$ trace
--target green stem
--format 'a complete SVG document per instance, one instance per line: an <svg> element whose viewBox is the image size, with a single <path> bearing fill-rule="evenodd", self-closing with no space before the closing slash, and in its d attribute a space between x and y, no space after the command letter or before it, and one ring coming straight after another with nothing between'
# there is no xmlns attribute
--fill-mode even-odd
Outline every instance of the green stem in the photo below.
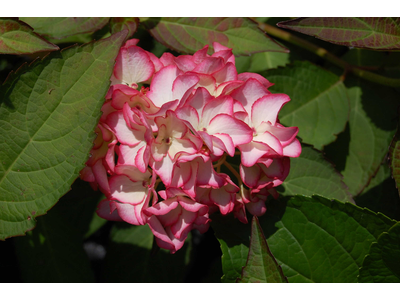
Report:
<svg viewBox="0 0 400 300"><path fill-rule="evenodd" d="M351 72L355 75L366 80L377 83L383 85L393 87L400 87L400 79L390 78L373 73L352 65L337 57L323 48L317 46L311 43L288 32L267 24L261 22L257 22L260 28L268 34L272 36L288 42L297 46L301 47L334 64L342 68L347 72L347 71Z"/></svg>
<svg viewBox="0 0 400 300"><path fill-rule="evenodd" d="M223 164L224 165L231 171L234 176L238 179L239 185L240 187L243 184L241 178L240 174L226 161L224 161Z"/></svg>

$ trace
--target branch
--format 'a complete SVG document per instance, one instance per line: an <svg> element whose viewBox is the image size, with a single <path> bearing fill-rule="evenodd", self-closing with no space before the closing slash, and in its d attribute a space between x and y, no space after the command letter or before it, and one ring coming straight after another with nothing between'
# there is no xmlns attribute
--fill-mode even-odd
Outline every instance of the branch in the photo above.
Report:
<svg viewBox="0 0 400 300"><path fill-rule="evenodd" d="M383 76L370 72L356 66L351 65L343 60L337 57L323 48L315 45L288 32L267 24L257 21L252 19L257 22L260 28L268 34L272 36L283 40L307 50L332 63L342 68L346 71L352 72L355 75L363 79L383 85L393 87L400 87L400 79L396 79Z"/></svg>

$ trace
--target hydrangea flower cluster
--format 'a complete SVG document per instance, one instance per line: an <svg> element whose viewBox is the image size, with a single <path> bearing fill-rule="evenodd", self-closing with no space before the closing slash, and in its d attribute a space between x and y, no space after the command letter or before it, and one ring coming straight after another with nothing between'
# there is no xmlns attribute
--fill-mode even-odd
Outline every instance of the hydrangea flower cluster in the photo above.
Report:
<svg viewBox="0 0 400 300"><path fill-rule="evenodd" d="M105 102L102 108L103 113L96 129L97 136L90 157L81 173L81 178L102 191L107 198L99 203L97 212L99 216L109 220L127 222L134 225L149 225L159 247L175 252L182 247L190 230L196 229L203 233L209 229L209 214L218 211L224 215L232 212L242 223L247 223L246 210L257 217L263 215L266 210L265 202L268 195L278 197L274 188L282 183L289 173L290 157L299 157L302 148L296 138L298 127L285 127L279 124L277 116L282 106L290 100L286 94L273 94L267 90L273 84L258 74L252 73L237 74L233 50L213 42L214 54L208 55L208 45L192 55L183 55L176 57L166 52L159 58L137 46L138 40L132 38L120 49ZM240 156L237 169L228 160L234 156ZM221 172L222 167L227 173Z"/></svg>

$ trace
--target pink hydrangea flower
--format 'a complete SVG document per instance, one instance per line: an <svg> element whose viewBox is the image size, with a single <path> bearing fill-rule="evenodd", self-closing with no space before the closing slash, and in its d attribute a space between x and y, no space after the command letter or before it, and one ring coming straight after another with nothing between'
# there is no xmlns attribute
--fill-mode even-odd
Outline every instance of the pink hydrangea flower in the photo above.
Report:
<svg viewBox="0 0 400 300"><path fill-rule="evenodd" d="M298 127L285 127L278 122L278 112L290 99L286 94L273 94L267 90L273 84L258 74L252 73L237 73L233 50L213 42L214 53L210 55L208 45L192 55L183 55L176 57L166 52L159 58L137 46L138 40L132 38L120 49L111 79L111 85L102 108L103 114L96 129L97 137L85 167L81 172L81 178L102 191L108 198L100 202L97 212L99 216L112 221L124 221L134 225L148 225L152 231L158 246L170 250L172 254L182 247L189 232L195 228L203 233L208 230L211 213L232 214L241 222L247 223L247 213L260 216L266 212L266 197L279 197L274 188L281 185L290 172L290 157L299 157L302 147L296 138ZM139 88L142 83L149 86ZM161 183L165 190L159 189Z"/></svg>
<svg viewBox="0 0 400 300"><path fill-rule="evenodd" d="M173 253L180 249L183 245L186 238L190 230L197 229L203 233L208 230L210 220L208 217L208 207L197 202L193 199L178 190L173 188L163 193L164 201L159 202L148 208L144 212L148 217L148 223L156 238L157 244L161 247L169 250Z"/></svg>

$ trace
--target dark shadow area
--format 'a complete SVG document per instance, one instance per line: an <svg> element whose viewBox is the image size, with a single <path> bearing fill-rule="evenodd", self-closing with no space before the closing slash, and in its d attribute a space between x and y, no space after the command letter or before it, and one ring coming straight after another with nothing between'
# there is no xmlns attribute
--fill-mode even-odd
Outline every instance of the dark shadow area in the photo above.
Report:
<svg viewBox="0 0 400 300"><path fill-rule="evenodd" d="M103 262L102 270L100 282L110 282L117 283L121 282L144 283L178 283L184 281L185 269L185 258L188 245L186 244L178 251L173 255L166 251L160 250L153 254L151 250L130 243L116 242L109 240L106 257ZM129 230L132 225L125 223L117 223L115 225L118 230ZM141 238L141 235L137 235L136 238Z"/></svg>
<svg viewBox="0 0 400 300"><path fill-rule="evenodd" d="M266 214L258 218L264 234L267 239L275 233L279 229L274 225L280 221L285 213L287 206L288 201L291 197L280 197L277 199L272 198L268 199L266 204L267 206L267 210ZM250 224L251 219L249 219Z"/></svg>
<svg viewBox="0 0 400 300"><path fill-rule="evenodd" d="M324 147L323 153L326 159L333 163L334 167L338 172L342 172L345 168L346 163L346 159L349 155L350 135L350 127L349 123L347 123L344 131L340 133L337 137L336 141Z"/></svg>
<svg viewBox="0 0 400 300"><path fill-rule="evenodd" d="M96 283L102 282L102 276L104 259L107 253L109 242L109 237L112 227L116 222L109 221L97 231L89 237L83 242L83 246L88 257L90 262L91 268L94 274L95 280Z"/></svg>
<svg viewBox="0 0 400 300"><path fill-rule="evenodd" d="M223 275L222 271L221 256L222 254L218 240L215 237L214 232L211 227L205 234L201 234L196 230L192 230L192 250L190 254L190 262L187 268L187 273L186 271L184 282L189 283L201 283L199 282L207 283L220 282L220 280Z"/></svg>
<svg viewBox="0 0 400 300"><path fill-rule="evenodd" d="M253 216L247 212L247 217L248 223L245 225L231 215L223 216L220 214L215 213L211 217L213 221L211 224L217 238L223 239L229 248L241 244L249 246L251 233L251 221ZM281 220L286 210L288 199L291 197L281 197L277 199L269 198L266 203L267 211L264 215L258 218L264 234L267 239L279 229L274 225Z"/></svg>
<svg viewBox="0 0 400 300"><path fill-rule="evenodd" d="M0 255L2 258L0 266L1 267L0 282L3 283L23 283L21 276L20 271L18 267L18 260L15 251L13 240L13 237L4 241L0 241Z"/></svg>
<svg viewBox="0 0 400 300"><path fill-rule="evenodd" d="M368 117L375 126L383 130L388 131L394 130L396 129L398 113L399 103L398 95L393 88L380 85L351 77L345 82L347 88L351 88L355 86L360 86L362 89L361 101L363 110L364 110Z"/></svg>
<svg viewBox="0 0 400 300"><path fill-rule="evenodd" d="M181 53L176 52L159 42L151 36L151 34L146 29L141 26L139 26L135 34L134 33L134 38L139 39L139 41L138 46L139 46L145 50L151 52L158 57L161 57L163 53L168 52L172 53L175 56L179 56ZM155 21L158 22L160 18L151 18L151 20L141 24L143 24L152 28L156 25Z"/></svg>
<svg viewBox="0 0 400 300"><path fill-rule="evenodd" d="M398 192L393 178L389 177L380 184L369 190L365 193L355 198L356 204L361 207L366 207L371 210L378 213L378 212L382 213L390 218L400 221L400 200Z"/></svg>
<svg viewBox="0 0 400 300"><path fill-rule="evenodd" d="M72 185L70 191L60 198L59 202L51 209L57 210L59 213L68 217L68 221L70 225L77 228L83 236L89 229L89 226L93 215L97 209L97 205L101 199L106 197L99 191L94 191L88 183L78 178Z"/></svg>
<svg viewBox="0 0 400 300"><path fill-rule="evenodd" d="M89 260L91 270L93 271L95 282L124 282L163 283L174 282L178 283L189 282L195 283L208 282L219 282L222 276L221 253L220 246L211 228L204 235L195 230L191 232L191 239L176 254L171 254L167 251L160 250L155 253L148 249L138 247L128 243L115 243L109 238L113 225L120 229L131 228L131 224L115 222L107 222L101 228L84 240L83 236L88 231L91 217L102 194L92 190L89 184L78 179L74 183L70 192L63 196L55 206L46 215L38 217L40 223L34 231L32 236L11 238L0 243L0 253L3 257L1 282L24 282L23 278L27 278L28 282L51 282L49 275L53 271L45 272L52 262L44 255L40 255L41 247L48 247L41 241L39 232L46 222L46 227L52 226L50 236L57 232L66 237L63 232L65 226L70 227L75 239L82 238L82 247ZM23 277L20 268L21 263L25 267L27 263L33 267L25 271ZM57 237L54 241L50 240L56 251L60 241ZM19 256L16 255L16 246L19 247ZM72 278L69 274L59 278ZM84 273L77 277L83 279ZM45 248L44 253L49 252Z"/></svg>

